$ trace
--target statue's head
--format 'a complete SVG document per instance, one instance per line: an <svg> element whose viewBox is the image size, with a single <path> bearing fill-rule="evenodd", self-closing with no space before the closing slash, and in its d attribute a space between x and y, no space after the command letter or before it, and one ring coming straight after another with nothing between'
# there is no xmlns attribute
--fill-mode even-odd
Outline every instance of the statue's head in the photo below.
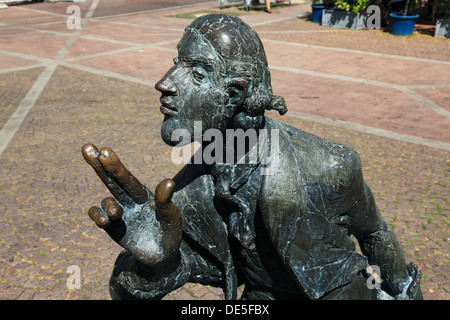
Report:
<svg viewBox="0 0 450 320"><path fill-rule="evenodd" d="M162 112L165 116L161 131L162 139L171 146L177 143L170 140L173 131L177 129L187 129L194 138L194 121L201 121L203 132L209 129L216 128L222 131L228 128L257 128L261 126L265 109L276 109L282 114L287 111L284 101L281 97L273 96L271 85L270 74L264 48L256 32L239 18L218 14L213 14L199 17L187 27L183 36L178 45L178 56L174 60L175 64L155 86L161 93Z"/></svg>

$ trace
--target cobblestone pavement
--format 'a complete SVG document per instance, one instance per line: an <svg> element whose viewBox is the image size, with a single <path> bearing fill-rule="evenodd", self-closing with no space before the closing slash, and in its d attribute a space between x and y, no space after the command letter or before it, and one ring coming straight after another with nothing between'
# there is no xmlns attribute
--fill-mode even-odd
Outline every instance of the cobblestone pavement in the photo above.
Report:
<svg viewBox="0 0 450 320"><path fill-rule="evenodd" d="M108 282L115 258L121 249L86 216L87 209L107 196L108 192L82 158L79 148L88 142L114 149L133 173L152 190L161 179L172 176L180 169L170 161L171 149L160 141L159 130L162 117L158 110L158 95L153 86L171 65L176 53L176 45L190 19L169 17L170 15L208 10L218 11L218 1L154 10L137 6L134 12L108 9L106 0L88 0L75 3L62 2L12 6L0 11L0 233L0 299L109 299ZM285 97L290 111L282 117L269 113L271 117L328 139L345 143L356 149L361 156L365 178L372 189L384 217L394 229L404 249L407 260L417 263L423 272L422 290L426 299L450 299L449 247L450 133L450 41L420 34L409 37L395 37L381 30L350 31L324 28L301 17L310 10L308 5L295 5L290 7L274 8L271 15L255 10L240 16L258 31L266 48L272 73L274 93ZM224 299L220 289L190 283L168 295L165 299ZM68 30L66 8L74 3L81 9L82 30ZM77 265L81 273L81 289L67 289L68 266Z"/></svg>

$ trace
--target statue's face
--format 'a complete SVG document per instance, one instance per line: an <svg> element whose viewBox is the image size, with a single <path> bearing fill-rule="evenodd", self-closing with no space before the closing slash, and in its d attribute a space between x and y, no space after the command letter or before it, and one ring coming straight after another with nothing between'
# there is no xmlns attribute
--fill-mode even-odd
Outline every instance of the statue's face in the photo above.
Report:
<svg viewBox="0 0 450 320"><path fill-rule="evenodd" d="M221 71L221 59L212 45L201 35L195 31L188 30L183 37L178 45L178 56L174 60L175 64L155 86L162 94L161 99L161 112L165 115L161 130L161 136L168 145L177 145L179 141L172 141L171 136L175 129L187 129L194 141L194 121L202 121L202 132L213 127L223 131L236 110L228 105L229 98L223 73Z"/></svg>

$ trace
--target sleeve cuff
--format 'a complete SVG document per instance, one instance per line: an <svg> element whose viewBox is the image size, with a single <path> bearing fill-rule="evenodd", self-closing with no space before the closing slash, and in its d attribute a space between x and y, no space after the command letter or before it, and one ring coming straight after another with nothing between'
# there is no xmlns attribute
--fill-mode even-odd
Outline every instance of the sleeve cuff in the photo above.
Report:
<svg viewBox="0 0 450 320"><path fill-rule="evenodd" d="M149 269L132 256L128 251L122 251L119 255L116 261L113 272L109 282L111 298L115 300L130 299L145 299L156 300L161 299L170 292L182 286L188 281L190 272L188 265L186 263L187 260L182 251L172 267L157 273Z"/></svg>

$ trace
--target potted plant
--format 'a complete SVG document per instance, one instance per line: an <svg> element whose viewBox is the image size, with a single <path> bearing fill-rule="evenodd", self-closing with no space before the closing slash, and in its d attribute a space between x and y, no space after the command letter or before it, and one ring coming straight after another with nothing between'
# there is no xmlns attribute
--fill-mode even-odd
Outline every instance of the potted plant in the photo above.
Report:
<svg viewBox="0 0 450 320"><path fill-rule="evenodd" d="M327 9L323 11L322 22L323 26L354 29L361 29L365 27L367 19L367 15L365 11L371 0L335 0L335 7L332 9Z"/></svg>
<svg viewBox="0 0 450 320"><path fill-rule="evenodd" d="M416 0L407 0L404 9L400 12L394 13L390 13L390 24L391 28L390 33L396 35L409 35L413 33L415 22L419 15L414 12L416 8Z"/></svg>
<svg viewBox="0 0 450 320"><path fill-rule="evenodd" d="M450 38L450 0L435 0L435 4L433 8L433 20L437 18L436 23L436 27L434 36L439 37Z"/></svg>

